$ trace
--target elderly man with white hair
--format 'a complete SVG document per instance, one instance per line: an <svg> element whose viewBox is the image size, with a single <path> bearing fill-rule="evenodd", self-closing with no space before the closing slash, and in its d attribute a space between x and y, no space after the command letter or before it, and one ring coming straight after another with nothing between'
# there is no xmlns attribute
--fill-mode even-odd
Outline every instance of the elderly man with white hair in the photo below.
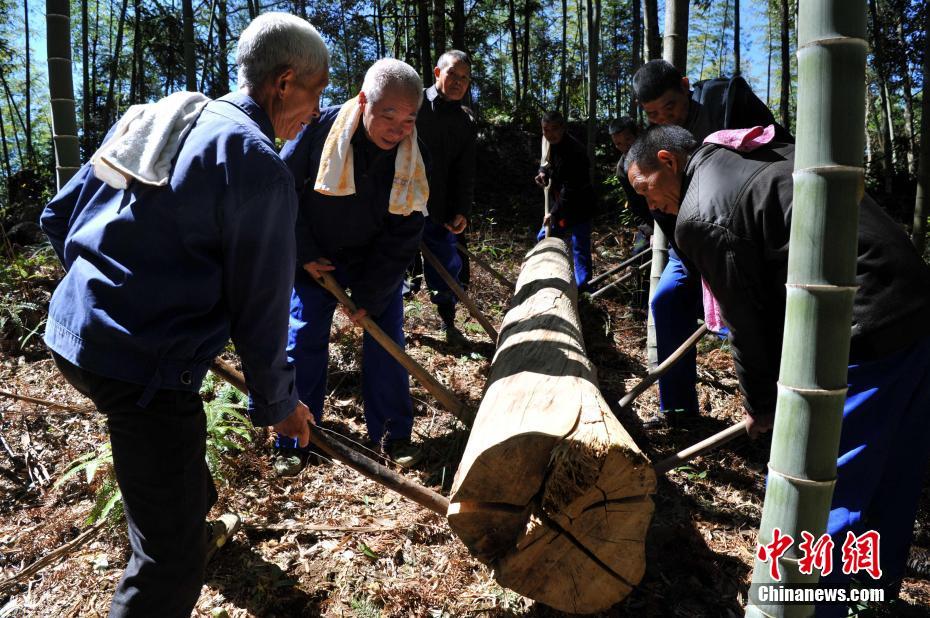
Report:
<svg viewBox="0 0 930 618"><path fill-rule="evenodd" d="M367 313L398 345L404 345L401 285L406 266L416 253L423 229L428 189L422 146L416 138L415 124L422 97L422 81L414 69L400 60L381 59L368 69L360 94L344 104L323 109L319 118L283 147L281 155L293 173L300 199L297 229L297 268L292 299L288 353L296 368L297 390L319 422L322 414L327 376L329 335L336 299L315 281L322 272L330 272L342 286L349 288L360 312L353 320ZM412 463L410 443L413 416L407 371L366 332L363 343L362 389L369 438L401 463Z"/></svg>
<svg viewBox="0 0 930 618"><path fill-rule="evenodd" d="M328 82L329 55L322 38L309 23L291 15L270 12L257 18L243 32L238 43L239 90L211 102L192 92L172 96L149 106L134 107L111 131L98 153L61 189L42 214L41 223L67 272L51 299L45 339L63 375L106 416L116 476L122 495L133 554L112 599L110 616L189 616L200 594L211 531L204 519L217 497L205 460L205 417L198 388L212 361L231 337L241 358L250 393L249 414L256 425L268 425L306 445L312 416L299 401L285 351L289 301L296 250L293 232L298 206L292 176L275 151L275 137L290 139L319 113L319 96ZM164 178L151 178L161 164L149 165L142 154L154 150L162 154Z"/></svg>

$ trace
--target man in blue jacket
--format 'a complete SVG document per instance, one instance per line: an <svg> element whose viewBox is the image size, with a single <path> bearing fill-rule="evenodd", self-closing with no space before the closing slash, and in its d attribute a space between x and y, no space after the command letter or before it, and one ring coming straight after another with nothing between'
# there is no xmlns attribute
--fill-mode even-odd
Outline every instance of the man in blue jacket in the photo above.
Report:
<svg viewBox="0 0 930 618"><path fill-rule="evenodd" d="M359 309L353 320L368 314L399 346L404 347L402 289L401 285L406 268L419 248L424 222L423 213L393 214L389 204L395 177L395 165L401 143L412 138L422 97L422 81L412 67L398 60L381 59L368 70L357 102L361 116L350 142L355 192L348 195L327 195L315 189L328 136L343 106L329 107L294 140L284 145L281 155L293 173L300 197L297 227L297 267L291 306L288 354L296 370L297 391L320 421L326 389L330 328L337 300L316 281L321 272L330 272L343 287L348 287ZM362 391L369 438L402 464L413 463L410 441L413 415L407 371L367 333L363 337Z"/></svg>
<svg viewBox="0 0 930 618"><path fill-rule="evenodd" d="M285 352L287 316L295 248L293 229L297 206L291 174L275 152L274 137L291 138L318 113L319 96L328 81L328 54L319 33L303 19L271 12L254 20L242 34L238 44L239 90L207 104L179 148L166 186L149 186L133 179L124 190L100 182L89 162L61 189L42 214L41 223L67 272L52 297L45 339L63 375L106 415L116 475L124 503L132 555L112 600L110 616L190 616L203 583L208 534L204 519L217 497L205 460L205 418L198 388L212 361L231 337L241 358L250 393L249 413L255 425L268 425L307 444L312 416L299 400Z"/></svg>
<svg viewBox="0 0 930 618"><path fill-rule="evenodd" d="M434 69L435 84L425 90L423 103L417 118L418 135L429 151L432 162L428 208L429 212L424 229L423 242L454 279L459 279L463 263L457 248L458 235L463 233L468 223L474 195L476 132L474 120L461 103L468 90L471 77L471 61L465 53L457 50L449 50L440 56ZM468 342L454 324L456 297L429 262L423 264L424 277L442 322L447 341L463 346Z"/></svg>
<svg viewBox="0 0 930 618"><path fill-rule="evenodd" d="M777 137L782 141L793 142L791 135L776 123L770 111L755 95L742 77L710 79L692 84L673 65L664 60L652 60L641 67L633 77L633 90L650 123L658 125L676 125L687 129L700 144L709 135L719 130L775 125ZM667 238L669 245L668 261L651 301L651 309L655 326L658 363L664 362L697 328L697 320L703 316L700 277L690 275L688 263L682 259L674 238L675 216L653 211L653 217ZM647 427L659 427L685 422L699 412L696 388L696 350L693 348L659 379L660 415L647 422Z"/></svg>

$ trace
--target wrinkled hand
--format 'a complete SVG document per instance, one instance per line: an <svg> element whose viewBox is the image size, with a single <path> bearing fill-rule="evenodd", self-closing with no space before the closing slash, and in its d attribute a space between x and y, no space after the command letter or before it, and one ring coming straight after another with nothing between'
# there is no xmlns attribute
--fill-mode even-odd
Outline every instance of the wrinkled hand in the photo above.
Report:
<svg viewBox="0 0 930 618"><path fill-rule="evenodd" d="M335 266L332 265L331 261L326 258L320 258L316 260L305 264L302 267L316 280L321 279L322 273L335 270Z"/></svg>
<svg viewBox="0 0 930 618"><path fill-rule="evenodd" d="M315 424L313 416L307 406L300 401L289 416L272 427L278 434L297 439L300 447L305 447L309 444L310 436L309 424Z"/></svg>
<svg viewBox="0 0 930 618"><path fill-rule="evenodd" d="M363 308L358 308L353 314L348 308L341 304L341 310L346 317L356 326L362 327L361 322L363 318L367 317L367 310Z"/></svg>
<svg viewBox="0 0 930 618"><path fill-rule="evenodd" d="M545 187L548 181L547 175L543 172L540 172L535 176L534 180L536 184L542 187Z"/></svg>
<svg viewBox="0 0 930 618"><path fill-rule="evenodd" d="M468 222L466 217L460 214L455 216L451 223L445 224L445 227L451 232L455 234L459 234L464 231L467 226Z"/></svg>
<svg viewBox="0 0 930 618"><path fill-rule="evenodd" d="M544 217L543 223L543 227L548 227L551 223L551 213L547 213Z"/></svg>
<svg viewBox="0 0 930 618"><path fill-rule="evenodd" d="M747 433L751 439L756 439L761 435L768 432L772 429L774 422L774 414L761 415L754 417L744 410L744 419L747 423L746 428Z"/></svg>

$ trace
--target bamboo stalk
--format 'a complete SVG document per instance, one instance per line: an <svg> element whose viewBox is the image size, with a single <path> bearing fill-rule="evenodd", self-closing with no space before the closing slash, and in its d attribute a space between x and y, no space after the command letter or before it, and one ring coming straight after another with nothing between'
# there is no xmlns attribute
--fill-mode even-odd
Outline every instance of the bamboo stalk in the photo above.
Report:
<svg viewBox="0 0 930 618"><path fill-rule="evenodd" d="M485 260L479 255L468 250L466 246L459 242L457 245L459 251L476 263L496 279L503 285L514 291L516 284L507 278L494 268Z"/></svg>
<svg viewBox="0 0 930 618"><path fill-rule="evenodd" d="M481 311L474 302L449 273L441 263L425 244L421 242L420 249L422 254L437 272L446 284L466 307L471 315L476 319L494 343L496 344L498 340L498 333L489 320Z"/></svg>
<svg viewBox="0 0 930 618"><path fill-rule="evenodd" d="M622 270L637 260L651 251L648 248L628 258L618 265L591 279L588 283L589 286L593 286L614 274Z"/></svg>
<svg viewBox="0 0 930 618"><path fill-rule="evenodd" d="M775 528L797 540L804 531L818 537L826 528L836 474L836 463L846 390L852 306L855 293L859 203L862 196L864 171L862 167L865 116L866 18L865 0L800 0L798 22L798 104L797 135L784 333L769 469L758 544L770 544ZM759 585L774 583L769 564L756 559L746 616L812 616L814 606L761 602L755 593ZM782 584L814 584L820 577L816 568L809 576L799 573L800 550L796 542L779 560Z"/></svg>
<svg viewBox="0 0 930 618"><path fill-rule="evenodd" d="M599 289L590 294L591 299L596 298L602 295L606 292L617 287L618 286L631 278L638 272L643 270L652 263L651 259L636 267L636 269L631 272L624 275L618 279Z"/></svg>
<svg viewBox="0 0 930 618"><path fill-rule="evenodd" d="M687 448L682 450L667 458L657 463L654 467L656 474L663 474L693 459L717 448L741 436L746 434L747 421L743 420Z"/></svg>
<svg viewBox="0 0 930 618"><path fill-rule="evenodd" d="M414 360L369 317L365 316L360 321L361 326L394 358L409 372L450 412L465 423L470 424L473 414L467 411L463 403L450 391ZM357 311L357 307L338 283L330 274L324 272L317 281L353 314Z"/></svg>
<svg viewBox="0 0 930 618"><path fill-rule="evenodd" d="M343 463L354 470L382 485L444 517L448 508L449 502L447 498L410 480L369 458L335 441L331 440L314 425L310 423L310 433L311 443L318 447L332 458ZM210 368L220 377L244 393L248 393L244 377L237 370L217 357Z"/></svg>
<svg viewBox="0 0 930 618"><path fill-rule="evenodd" d="M668 357L657 367L651 371L620 400L618 404L622 410L628 406L659 379L695 345L709 330L706 324L702 324L699 328Z"/></svg>

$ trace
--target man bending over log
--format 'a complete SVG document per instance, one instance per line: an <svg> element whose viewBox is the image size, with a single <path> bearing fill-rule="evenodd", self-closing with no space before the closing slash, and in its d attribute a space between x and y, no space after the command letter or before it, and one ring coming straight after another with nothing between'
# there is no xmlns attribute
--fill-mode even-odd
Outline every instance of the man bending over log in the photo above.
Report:
<svg viewBox="0 0 930 618"><path fill-rule="evenodd" d="M641 127L634 118L626 116L611 121L608 131L615 149L621 154L616 166L616 175L623 189L627 201L626 205L632 216L634 224L638 228L631 253L638 253L648 247L652 232L653 217L644 198L634 191L628 180L624 168L625 156L631 146L641 132Z"/></svg>
<svg viewBox="0 0 930 618"><path fill-rule="evenodd" d="M132 555L112 599L110 616L188 617L200 594L208 545L207 514L217 497L205 459L206 424L199 388L212 360L231 337L241 358L250 395L248 411L255 425L268 425L306 445L309 439L310 410L299 402L285 352L287 316L295 251L293 229L297 208L292 176L275 151L275 137L290 139L318 113L319 96L328 82L328 52L318 32L304 20L280 12L258 16L240 35L237 54L239 90L212 102L197 93L177 93L152 105L134 106L126 114L142 122L121 120L94 157L60 191L42 213L41 224L67 272L52 297L45 339L63 375L106 415L115 473L122 494ZM140 162L141 151L160 152L157 170ZM163 134L151 128L171 125Z"/></svg>
<svg viewBox="0 0 930 618"><path fill-rule="evenodd" d="M584 291L592 273L591 244L591 221L595 206L595 195L590 180L590 163L584 147L579 141L567 133L565 119L558 111L552 111L545 114L541 122L544 139L549 142L548 160L543 160L534 179L537 184L544 187L549 183L550 199L550 210L546 215L537 240L544 238L548 227L550 235L571 240L574 263L574 274L579 291Z"/></svg>
<svg viewBox="0 0 930 618"><path fill-rule="evenodd" d="M474 193L476 130L472 115L462 106L462 100L468 90L471 77L471 62L466 53L451 49L440 56L434 69L435 84L425 90L423 103L417 118L418 135L428 149L432 160L428 209L422 241L454 279L459 279L463 263L457 248L457 237L464 232L471 211ZM442 322L447 342L458 345L467 345L467 340L454 324L456 297L429 262L423 264L424 277Z"/></svg>
<svg viewBox="0 0 930 618"><path fill-rule="evenodd" d="M697 82L692 89L688 79L666 60L652 60L638 70L633 79L633 90L650 123L660 125L675 125L686 128L699 143L708 135L719 130L775 125L778 137L784 141L794 142L789 133L776 124L771 112L755 95L742 77L719 78ZM651 301L651 309L655 325L658 362L662 362L678 348L695 330L697 320L703 316L700 278L690 276L687 264L682 260L674 238L675 216L653 212L654 219L667 237L669 244L668 262ZM696 350L692 349L659 380L660 414L646 423L647 427L657 428L685 424L699 412L696 388Z"/></svg>
<svg viewBox="0 0 930 618"><path fill-rule="evenodd" d="M402 290L404 270L418 250L424 223L424 212L429 192L422 148L416 138L415 124L422 97L422 82L415 70L401 60L381 59L368 69L359 95L342 105L323 109L320 118L283 147L281 155L293 173L300 198L297 226L297 261L288 338L288 355L296 370L297 391L319 421L322 415L327 377L329 336L337 299L316 282L322 272L330 272L343 287L348 287L358 308L353 322L367 314L402 348L404 344ZM362 391L369 439L400 463L412 464L414 453L410 446L413 412L407 371L367 333L363 337Z"/></svg>
<svg viewBox="0 0 930 618"><path fill-rule="evenodd" d="M853 308L847 392L837 466L837 478L827 530L834 539L844 539L848 530L858 535L872 528L881 534L880 561L884 574L879 583L895 594L900 584L930 449L930 320L930 272L899 226L866 194L860 202L856 292ZM754 436L769 430L773 425L785 313L788 246L793 194L794 145L772 141L746 153L711 143L699 147L689 132L678 127L652 126L628 153L626 165L631 183L649 202L651 208L678 217L674 232L678 246L708 283L720 303L729 329L749 433ZM833 585L849 580L838 567L823 581ZM842 565L841 543L837 541L834 565Z"/></svg>

